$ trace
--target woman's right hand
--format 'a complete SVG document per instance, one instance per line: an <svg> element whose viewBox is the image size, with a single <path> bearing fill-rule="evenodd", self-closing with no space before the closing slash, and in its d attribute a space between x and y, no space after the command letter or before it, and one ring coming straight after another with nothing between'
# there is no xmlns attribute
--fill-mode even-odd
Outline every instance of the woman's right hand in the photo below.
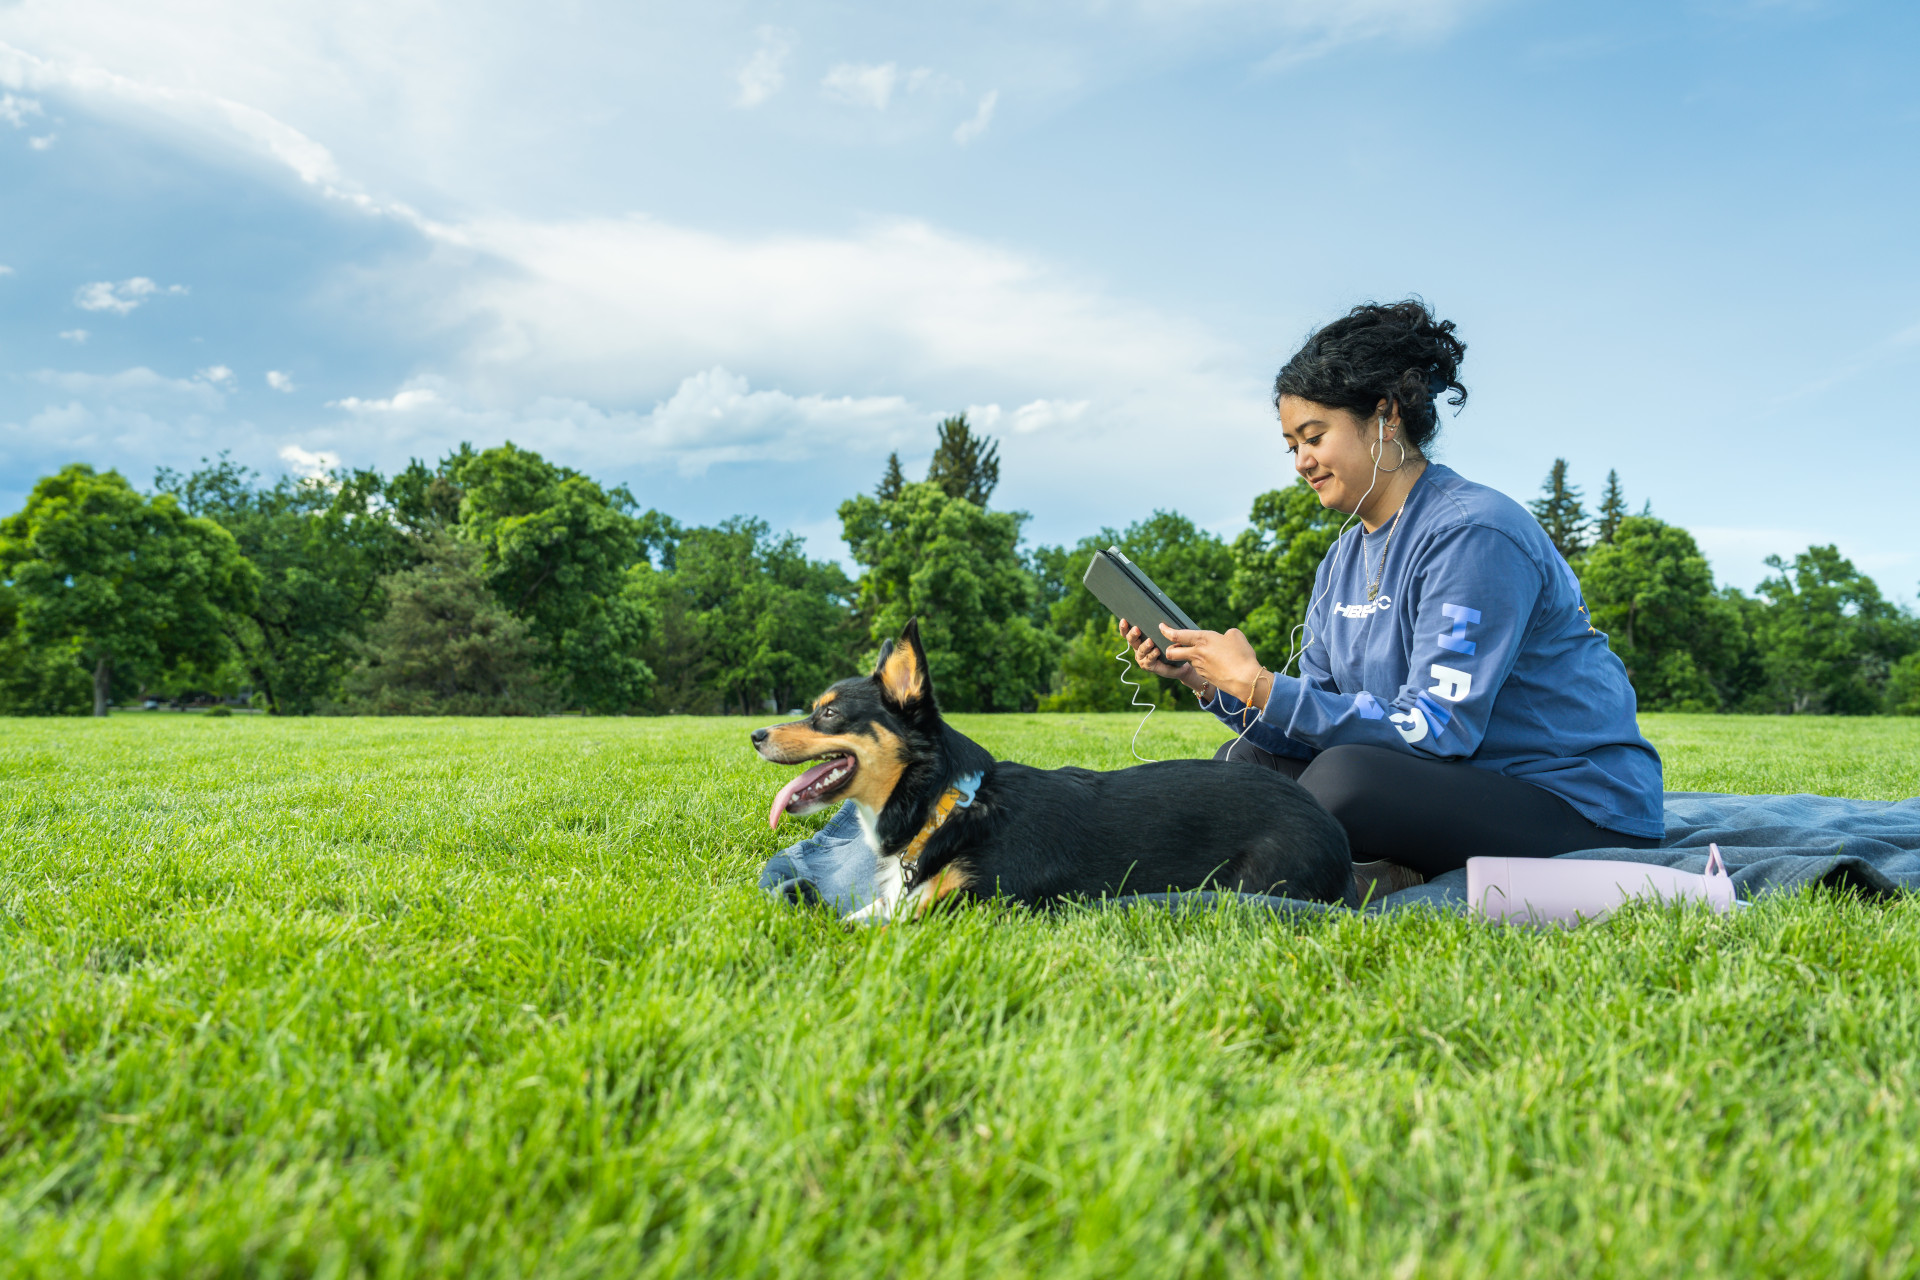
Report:
<svg viewBox="0 0 1920 1280"><path fill-rule="evenodd" d="M1140 627L1131 624L1123 617L1119 623L1124 640L1132 647L1136 663L1144 670L1156 675L1176 680L1197 692L1206 683L1194 672L1190 663L1169 663L1162 657L1158 646L1148 639Z"/></svg>

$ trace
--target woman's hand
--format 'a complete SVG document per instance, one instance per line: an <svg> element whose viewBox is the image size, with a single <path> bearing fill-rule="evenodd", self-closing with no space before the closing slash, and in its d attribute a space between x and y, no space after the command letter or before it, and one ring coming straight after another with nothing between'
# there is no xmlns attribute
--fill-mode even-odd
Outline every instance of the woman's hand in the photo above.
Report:
<svg viewBox="0 0 1920 1280"><path fill-rule="evenodd" d="M1197 674L1201 680L1244 701L1263 708L1272 686L1271 678L1262 678L1264 671L1250 643L1238 628L1231 628L1223 634L1204 630L1163 629L1168 641L1167 658L1181 664L1183 669Z"/></svg>
<svg viewBox="0 0 1920 1280"><path fill-rule="evenodd" d="M1168 662L1161 657L1159 648L1144 633L1141 628L1122 618L1119 623L1123 639L1132 647L1136 663L1144 670L1156 675L1176 680L1198 693L1205 682L1199 675L1195 674L1190 664L1182 662ZM1171 644L1169 640L1161 644Z"/></svg>

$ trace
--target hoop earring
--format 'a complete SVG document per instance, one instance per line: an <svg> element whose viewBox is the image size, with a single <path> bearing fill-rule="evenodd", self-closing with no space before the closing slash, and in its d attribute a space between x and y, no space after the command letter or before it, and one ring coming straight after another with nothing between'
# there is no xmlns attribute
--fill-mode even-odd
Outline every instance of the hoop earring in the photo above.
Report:
<svg viewBox="0 0 1920 1280"><path fill-rule="evenodd" d="M1396 472L1404 466L1407 459L1404 443L1396 437L1393 441L1399 449L1399 458L1395 467L1390 468L1380 465L1382 450L1378 442L1370 448L1370 453L1378 470L1390 474Z"/></svg>

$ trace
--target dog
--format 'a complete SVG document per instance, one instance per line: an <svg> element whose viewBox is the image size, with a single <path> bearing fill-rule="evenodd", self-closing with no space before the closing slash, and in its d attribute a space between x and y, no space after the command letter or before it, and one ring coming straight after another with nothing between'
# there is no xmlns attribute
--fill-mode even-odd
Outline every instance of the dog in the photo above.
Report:
<svg viewBox="0 0 1920 1280"><path fill-rule="evenodd" d="M807 814L850 798L877 858L878 899L848 919L869 924L908 914L916 919L944 900L1001 896L1035 907L1077 897L1219 888L1329 902L1342 900L1354 874L1345 830L1302 786L1281 774L1247 763L1175 759L1105 773L1076 767L1045 770L999 760L946 723L939 712L916 619L897 640L884 643L873 674L839 681L819 696L806 718L752 731L751 743L764 760L784 764L816 762L780 789L768 817L775 830L785 813Z"/></svg>

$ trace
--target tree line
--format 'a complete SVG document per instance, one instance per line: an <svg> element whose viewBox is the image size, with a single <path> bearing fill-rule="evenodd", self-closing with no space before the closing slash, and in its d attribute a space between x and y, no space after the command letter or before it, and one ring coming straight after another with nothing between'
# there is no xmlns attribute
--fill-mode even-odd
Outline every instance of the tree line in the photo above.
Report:
<svg viewBox="0 0 1920 1280"><path fill-rule="evenodd" d="M960 416L941 422L926 478L910 482L893 454L876 488L837 509L857 578L751 516L693 527L512 443L411 464L395 475L345 468L320 478L264 477L224 456L185 474L162 468L148 492L80 463L39 480L22 510L0 521L0 714L99 714L129 698L202 699L243 696L271 714L760 714L792 708L865 663L880 642L918 615L943 705L961 711L1123 709L1129 702L1114 622L1079 583L1092 551L1117 544L1207 628L1241 626L1266 664L1280 666L1340 520L1301 482L1256 497L1246 529L1229 542L1172 510L1065 545L1026 545L1026 513L993 509L998 448ZM1692 535L1643 509L1631 515L1616 473L1590 515L1558 460L1531 509L1580 578L1594 623L1623 660L1645 710L1920 715L1920 617L1887 598L1831 545L1768 561L1773 572L1752 595L1716 585ZM1178 686L1148 679L1148 695L1169 704Z"/></svg>

